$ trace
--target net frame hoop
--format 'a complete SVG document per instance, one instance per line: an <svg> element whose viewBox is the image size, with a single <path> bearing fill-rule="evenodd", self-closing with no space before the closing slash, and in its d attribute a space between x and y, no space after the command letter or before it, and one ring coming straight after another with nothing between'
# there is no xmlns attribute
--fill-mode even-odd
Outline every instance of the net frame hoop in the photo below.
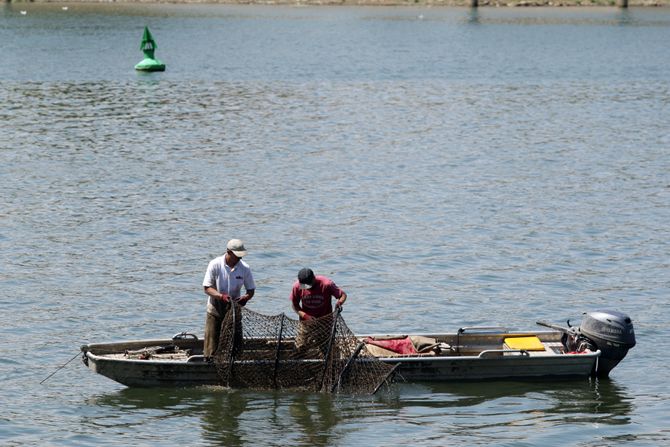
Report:
<svg viewBox="0 0 670 447"><path fill-rule="evenodd" d="M402 365L398 363L393 366L393 367L388 373L384 379L377 386L370 395L375 395L379 390L383 384L387 383L391 377L395 374L397 369Z"/></svg>
<svg viewBox="0 0 670 447"><path fill-rule="evenodd" d="M235 302L230 303L232 315L232 342L233 346L230 350L229 357L229 368L226 386L230 387L231 380L233 376L235 349L236 329L236 315Z"/></svg>
<svg viewBox="0 0 670 447"><path fill-rule="evenodd" d="M277 376L279 365L279 361L281 345L283 335L284 323L286 316L282 312L281 316L280 325L277 341L277 345L275 353L275 360L273 372L273 385L276 390L277 388Z"/></svg>
<svg viewBox="0 0 670 447"><path fill-rule="evenodd" d="M343 379L348 372L351 366L358 356L366 343L362 341L358 343L358 344L355 350L352 354L347 361L340 374L336 383L334 383L331 389L331 393L334 393L338 389L339 389Z"/></svg>
<svg viewBox="0 0 670 447"><path fill-rule="evenodd" d="M325 381L325 377L327 373L330 362L329 362L331 355L332 347L334 342L337 329L337 324L342 308L338 306L336 309L335 314L333 320L333 324L327 350L325 355L323 372L320 385L318 391L322 391Z"/></svg>

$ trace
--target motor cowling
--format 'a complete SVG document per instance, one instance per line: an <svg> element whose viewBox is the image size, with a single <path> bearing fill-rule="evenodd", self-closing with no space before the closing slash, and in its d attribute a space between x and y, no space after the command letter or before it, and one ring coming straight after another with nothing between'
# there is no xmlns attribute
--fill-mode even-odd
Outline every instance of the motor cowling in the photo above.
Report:
<svg viewBox="0 0 670 447"><path fill-rule="evenodd" d="M601 350L601 354L594 372L598 377L607 377L609 373L627 354L628 350L636 345L633 324L629 316L617 311L597 311L586 313L576 333L591 341L596 348Z"/></svg>

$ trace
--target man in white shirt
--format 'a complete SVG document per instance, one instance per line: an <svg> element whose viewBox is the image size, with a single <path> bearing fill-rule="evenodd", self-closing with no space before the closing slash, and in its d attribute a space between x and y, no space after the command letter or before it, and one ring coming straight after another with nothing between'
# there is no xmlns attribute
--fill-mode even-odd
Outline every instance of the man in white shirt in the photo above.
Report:
<svg viewBox="0 0 670 447"><path fill-rule="evenodd" d="M208 296L208 300L204 339L204 356L209 360L217 350L222 322L233 301L243 306L255 295L255 285L252 273L248 264L241 259L247 252L242 241L237 239L231 239L227 244L227 249L225 254L210 261L203 282L204 291ZM245 295L241 295L242 286L245 290Z"/></svg>

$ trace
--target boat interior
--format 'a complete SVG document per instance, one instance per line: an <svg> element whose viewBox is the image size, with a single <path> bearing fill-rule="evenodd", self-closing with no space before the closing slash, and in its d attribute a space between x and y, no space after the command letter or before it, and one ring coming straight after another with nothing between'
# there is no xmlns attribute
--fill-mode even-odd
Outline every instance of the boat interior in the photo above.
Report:
<svg viewBox="0 0 670 447"><path fill-rule="evenodd" d="M378 358L413 357L454 357L549 356L566 354L567 350L561 341L561 333L556 331L528 332L512 332L482 328L461 328L457 333L416 335L365 335L357 337L358 341L365 344L368 354ZM203 341L192 334L181 333L176 335L171 339L143 340L113 343L93 344L82 346L82 351L108 358L134 360L153 360L197 362L204 361L203 352ZM241 360L253 358L279 352L289 353L295 349L295 340L288 338L282 340L278 350L276 339L245 339ZM314 358L319 358L319 351L314 349Z"/></svg>
<svg viewBox="0 0 670 447"><path fill-rule="evenodd" d="M524 332L490 331L486 328L464 328L453 334L441 334L400 336L394 335L374 335L363 338L366 342L366 347L370 353L376 357L390 357L443 356L453 357L466 356L484 357L493 356L523 355L527 356L550 355L563 355L566 351L561 341L561 332ZM401 349L397 347L398 340L405 340Z"/></svg>

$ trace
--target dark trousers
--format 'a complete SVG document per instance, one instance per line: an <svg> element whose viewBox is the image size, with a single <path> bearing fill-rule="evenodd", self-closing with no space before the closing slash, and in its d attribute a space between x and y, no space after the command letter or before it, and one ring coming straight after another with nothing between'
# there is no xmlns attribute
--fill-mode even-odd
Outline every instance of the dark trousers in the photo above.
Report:
<svg viewBox="0 0 670 447"><path fill-rule="evenodd" d="M206 357L213 357L218 349L221 335L222 324L229 316L230 304L227 304L218 310L221 316L221 318L208 313L206 314L203 355ZM235 308L234 335L235 337L233 341L237 354L241 353L243 336L242 329L242 309L237 303ZM232 323L228 320L227 324Z"/></svg>
<svg viewBox="0 0 670 447"><path fill-rule="evenodd" d="M223 318L218 317L208 313L206 315L204 338L204 347L203 356L212 358L218 347L222 322Z"/></svg>

